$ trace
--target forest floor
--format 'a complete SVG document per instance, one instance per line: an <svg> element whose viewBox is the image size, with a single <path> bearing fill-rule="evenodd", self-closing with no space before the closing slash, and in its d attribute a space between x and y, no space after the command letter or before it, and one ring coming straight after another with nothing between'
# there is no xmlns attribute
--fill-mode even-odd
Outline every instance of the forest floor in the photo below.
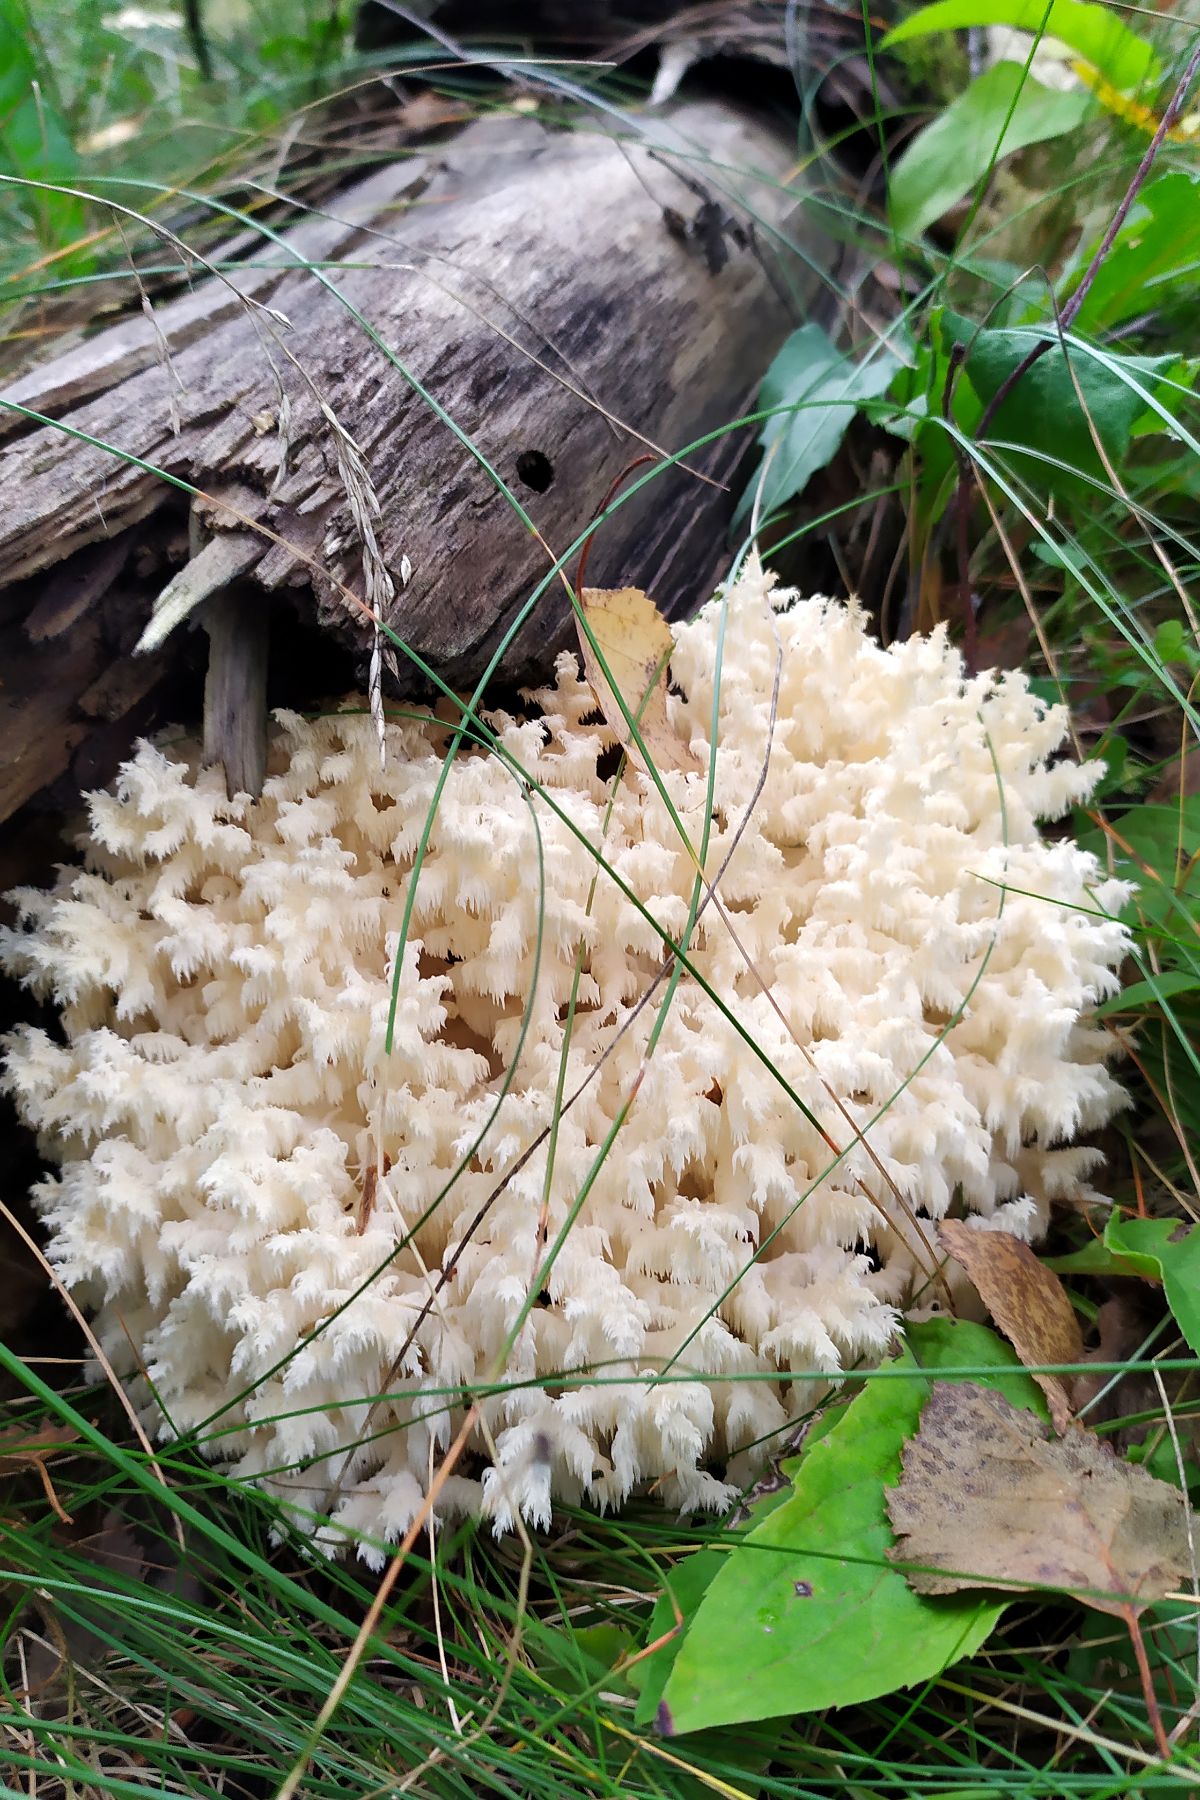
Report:
<svg viewBox="0 0 1200 1800"><path fill-rule="evenodd" d="M39 1169L36 1145L12 1123L0 1329L0 1794L7 1796L475 1796L1118 1796L1199 1791L1200 1579L1191 1505L1200 1495L1200 675L1200 448L1195 331L1200 263L1200 15L1054 0L939 0L887 40L880 27L839 46L821 83L790 88L797 171L852 254L819 309L756 378L762 446L730 544L739 565L752 550L807 592L858 593L883 644L946 625L970 668L1022 671L1045 704L1066 706L1072 755L1104 766L1091 797L1056 827L1130 884L1122 991L1096 1008L1132 1102L1103 1133L1105 1205L1064 1193L1034 1253L966 1267L981 1300L967 1326L923 1317L909 1335L907 1384L864 1371L806 1439L789 1442L731 1519L673 1514L646 1494L615 1515L562 1506L548 1529L496 1535L475 1519L419 1531L382 1565L318 1557L279 1503L184 1440L150 1444L113 1381L83 1379L87 1319L68 1312L25 1192ZM413 36L367 52L355 47L349 8L305 0L146 8L0 3L0 281L7 368L15 374L179 280L178 242L204 254L222 236L205 196L270 220L278 192L317 194L369 163L381 106L428 106L431 125L486 110L566 112L561 92ZM894 1564L886 1497L939 1376L954 1376L978 1408L1006 1395L1021 1415L1023 1486L954 1594L921 1595ZM748 1655L737 1622L765 1544L781 1548L795 1593L833 1559L846 1581L835 1617L783 1640L734 1709L721 1696ZM581 114L646 104L654 59L614 72L599 60L569 67ZM0 869L53 868L59 820L24 814L7 832ZM766 6L785 64L797 51L798 9ZM972 1421L959 1414L951 1435L969 1459ZM1080 1523L1083 1490L1105 1493ZM105 202L135 199L119 224Z"/></svg>

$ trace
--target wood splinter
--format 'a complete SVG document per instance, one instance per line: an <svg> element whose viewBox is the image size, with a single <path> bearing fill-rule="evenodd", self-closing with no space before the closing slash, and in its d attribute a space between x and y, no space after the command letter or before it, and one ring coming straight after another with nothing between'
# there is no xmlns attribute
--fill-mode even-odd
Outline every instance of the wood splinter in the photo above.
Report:
<svg viewBox="0 0 1200 1800"><path fill-rule="evenodd" d="M159 595L134 652L140 656L156 649L177 626L195 612L209 636L209 658L204 690L203 755L206 766L223 765L228 795L245 793L257 800L265 782L267 747L266 688L268 653L268 599L244 579L263 554L262 544L249 532L219 532L203 543L203 527L195 510L190 521L192 555Z"/></svg>
<svg viewBox="0 0 1200 1800"><path fill-rule="evenodd" d="M264 595L240 584L207 601L200 616L209 638L209 658L204 690L203 755L205 764L224 766L228 796L244 792L257 800L265 782L267 757L267 722L266 693L269 637L267 603Z"/></svg>

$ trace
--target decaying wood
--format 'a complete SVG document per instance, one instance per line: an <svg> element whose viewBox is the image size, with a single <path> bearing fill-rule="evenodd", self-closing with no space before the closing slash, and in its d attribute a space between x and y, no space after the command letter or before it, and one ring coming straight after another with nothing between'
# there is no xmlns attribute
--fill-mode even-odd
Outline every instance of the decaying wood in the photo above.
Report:
<svg viewBox="0 0 1200 1800"><path fill-rule="evenodd" d="M220 764L224 769L228 794L261 794L268 761L266 693L269 637L267 609L261 594L236 588L209 601L201 617L210 642L204 697L203 755L206 763Z"/></svg>
<svg viewBox="0 0 1200 1800"><path fill-rule="evenodd" d="M257 241L251 267L204 280L148 318L139 313L0 393L0 600L0 817L69 769L96 716L130 719L178 654L179 632L151 655L128 658L160 590L211 597L235 574L245 595L291 595L365 665L373 631L354 599L365 596L362 498L347 490L347 442L358 448L379 507L373 530L396 592L388 624L451 684L474 682L527 597L577 537L612 480L648 444L672 454L745 410L765 364L812 294L814 234L784 183L790 147L733 107L709 101L636 122L553 129L534 117L476 122L439 150L387 165L274 244ZM588 577L601 584L637 582L670 610L695 605L719 575L741 436L695 451L603 526ZM554 581L504 661L510 679L541 673L564 638L569 608ZM170 557L185 555L187 494L163 476L201 491L190 503L207 547L174 576ZM498 490L486 459L532 518L535 534ZM413 668L400 656L400 685L414 686Z"/></svg>

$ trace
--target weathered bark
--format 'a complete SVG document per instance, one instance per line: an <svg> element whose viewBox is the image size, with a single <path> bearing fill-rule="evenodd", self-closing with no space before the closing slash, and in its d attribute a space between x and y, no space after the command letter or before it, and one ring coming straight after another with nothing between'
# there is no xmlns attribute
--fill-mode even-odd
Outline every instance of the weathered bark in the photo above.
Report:
<svg viewBox="0 0 1200 1800"><path fill-rule="evenodd" d="M796 196L782 185L790 148L748 117L716 102L681 106L665 121L551 130L534 118L474 123L443 148L385 166L275 244L257 242L251 265L205 281L147 317L140 314L14 383L0 398L0 587L22 584L0 599L0 817L74 766L96 720L143 730L146 698L177 655L175 638L151 657L127 655L186 541L178 481L201 491L191 504L196 559L174 578L187 599L219 592L236 576L243 601L291 591L303 606L315 593L320 621L363 663L373 631L352 600L394 586L387 622L446 679L461 686L477 678L522 603L582 530L611 482L648 444L671 454L745 410L760 373L811 294L814 229L798 220ZM588 580L638 582L673 610L699 601L719 574L741 434L692 453L603 526ZM510 647L503 673L514 680L542 672L564 637L569 608L556 581ZM533 535L482 465L485 458L519 498L544 541ZM58 421L39 426L20 407ZM416 679L400 658L399 685Z"/></svg>

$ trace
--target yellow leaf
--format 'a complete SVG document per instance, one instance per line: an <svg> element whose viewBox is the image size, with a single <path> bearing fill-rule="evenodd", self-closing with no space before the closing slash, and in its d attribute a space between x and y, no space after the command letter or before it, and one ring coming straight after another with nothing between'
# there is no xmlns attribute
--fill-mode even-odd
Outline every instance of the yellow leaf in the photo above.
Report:
<svg viewBox="0 0 1200 1800"><path fill-rule="evenodd" d="M670 725L667 710L668 663L673 643L670 628L653 601L641 589L584 589L580 597L584 615L627 711L636 721L638 732L651 761L658 769L697 770L702 765ZM645 764L620 703L581 624L579 638L585 676L610 727L631 759L644 768Z"/></svg>
<svg viewBox="0 0 1200 1800"><path fill-rule="evenodd" d="M1071 65L1077 77L1096 94L1097 98L1105 109L1151 136L1157 131L1162 117L1150 107L1122 92L1086 63L1076 62ZM1194 143L1200 133L1200 115L1193 113L1181 119L1166 134L1168 140L1177 143Z"/></svg>

